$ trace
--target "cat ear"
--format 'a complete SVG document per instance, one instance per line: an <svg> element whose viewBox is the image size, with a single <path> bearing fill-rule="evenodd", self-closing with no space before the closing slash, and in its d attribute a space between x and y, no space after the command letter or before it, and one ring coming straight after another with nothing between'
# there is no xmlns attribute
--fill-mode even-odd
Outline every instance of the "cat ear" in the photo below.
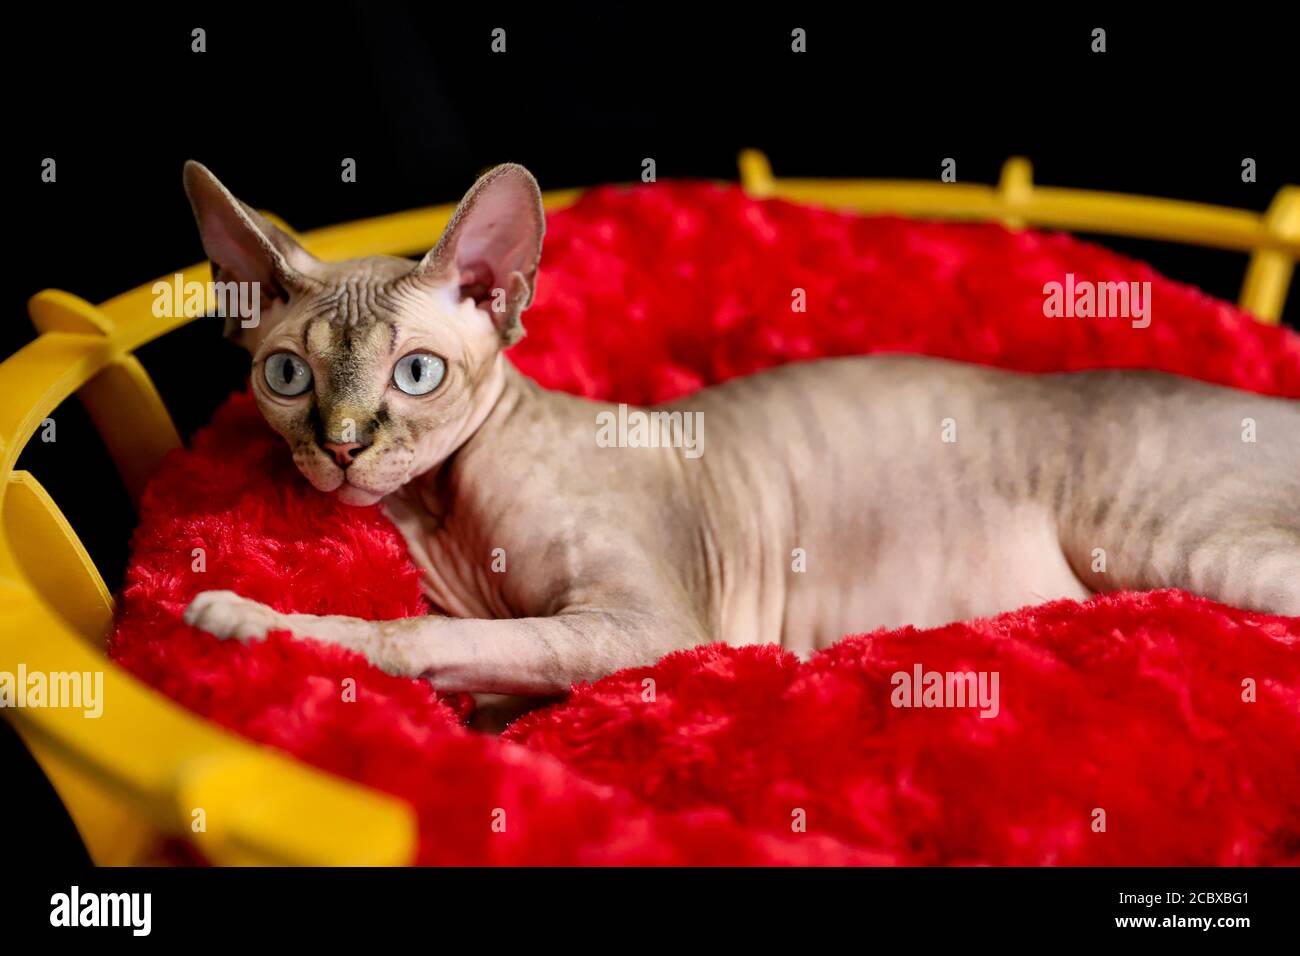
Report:
<svg viewBox="0 0 1300 956"><path fill-rule="evenodd" d="M214 282L258 282L264 307L276 300L287 301L291 295L305 291L313 282L312 275L318 261L292 238L255 210L235 198L205 166L191 159L184 166L184 185L198 224L204 248L211 261Z"/></svg>
<svg viewBox="0 0 1300 956"><path fill-rule="evenodd" d="M481 176L465 195L436 246L420 262L407 279L426 286L456 281L462 298L472 299L492 320L506 346L515 343L524 333L519 314L532 303L545 226L540 190L534 178L523 166L503 163Z"/></svg>

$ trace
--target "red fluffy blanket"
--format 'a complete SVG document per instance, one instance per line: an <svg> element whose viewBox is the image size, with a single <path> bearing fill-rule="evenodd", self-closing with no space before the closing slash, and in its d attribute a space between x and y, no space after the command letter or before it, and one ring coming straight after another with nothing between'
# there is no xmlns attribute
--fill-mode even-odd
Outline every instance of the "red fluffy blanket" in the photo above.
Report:
<svg viewBox="0 0 1300 956"><path fill-rule="evenodd" d="M426 610L402 541L377 508L350 510L311 490L245 395L233 397L191 447L168 458L146 493L111 656L136 675L202 715L317 766L405 798L419 812L419 863L494 864L1244 864L1300 862L1300 622L1230 609L1178 592L1126 594L1026 609L991 620L849 637L805 664L773 647L703 647L667 657L653 668L616 674L518 722L500 739L464 730L458 712L417 681L391 678L341 650L281 636L245 647L186 628L180 614L196 591L225 587L288 611L390 618ZM781 362L846 353L908 350L1027 370L1147 366L1259 391L1300 398L1300 340L1125 258L1064 236L847 215L745 197L738 189L696 184L658 184L632 189L600 188L549 220L544 263L525 341L510 354L519 368L547 386L608 399L648 403ZM919 661L930 671L999 671L1002 703L996 720L967 709L894 709L890 675ZM1075 279L1152 282L1152 325L1140 330L1124 319L1045 318L1043 284ZM357 680L356 701L344 701L343 680ZM644 676L656 679L655 700L643 700ZM204 548L206 570L195 571L192 549ZM801 288L807 312L791 308Z"/></svg>

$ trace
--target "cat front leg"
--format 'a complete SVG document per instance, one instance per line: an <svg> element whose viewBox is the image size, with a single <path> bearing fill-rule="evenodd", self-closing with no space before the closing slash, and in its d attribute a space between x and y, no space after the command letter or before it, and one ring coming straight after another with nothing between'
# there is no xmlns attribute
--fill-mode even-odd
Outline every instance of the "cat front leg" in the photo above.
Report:
<svg viewBox="0 0 1300 956"><path fill-rule="evenodd" d="M285 622L288 616L265 604L241 596L229 590L211 590L198 593L186 608L183 615L185 623L223 639L237 639L243 641L264 639L270 631L287 629Z"/></svg>
<svg viewBox="0 0 1300 956"><path fill-rule="evenodd" d="M542 696L566 694L573 683L596 680L621 669L652 664L666 653L708 642L707 636L690 615L677 608L612 609L593 605L565 608L553 616L494 620L428 616L376 622L352 617L287 614L227 591L200 593L185 611L185 622L219 637L248 640L264 638L270 631L283 630L353 650L384 671L397 676L427 679L437 691Z"/></svg>
<svg viewBox="0 0 1300 956"><path fill-rule="evenodd" d="M410 645L414 643L413 629L405 626L410 621L423 623L426 639L432 639L432 627L440 618L424 617L392 621L376 621L340 615L324 616L281 612L267 605L226 590L214 590L199 593L186 608L183 618L187 624L223 639L235 639L245 642L265 639L271 631L289 631L298 637L313 638L362 654L374 664L387 672L404 676L419 676L409 672L420 655Z"/></svg>

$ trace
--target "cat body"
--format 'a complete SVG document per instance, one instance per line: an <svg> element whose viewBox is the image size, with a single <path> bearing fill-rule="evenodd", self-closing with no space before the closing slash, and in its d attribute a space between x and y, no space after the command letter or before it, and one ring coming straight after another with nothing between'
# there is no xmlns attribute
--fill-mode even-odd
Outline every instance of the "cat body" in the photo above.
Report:
<svg viewBox="0 0 1300 956"><path fill-rule="evenodd" d="M655 410L658 422L699 423L697 432L665 428L659 442L627 442L628 409L542 389L512 367L502 351L522 334L520 315L532 297L544 226L536 184L520 166L497 167L470 190L439 244L418 264L387 257L323 264L230 194L201 166L189 164L186 183L217 278L259 284L264 319L257 329L231 329L254 356L253 389L267 422L285 437L303 475L320 490L356 506L380 503L404 537L438 615L389 622L287 613L224 591L204 592L186 610L186 621L220 636L252 640L279 629L353 648L390 673L427 678L439 690L543 697L702 642L775 643L805 655L849 633L908 624L927 626L1100 591L1181 587L1214 599L1271 613L1300 615L1300 402L1261 396L1149 371L1101 371L1029 375L916 356L855 356L784 366L708 388Z"/></svg>

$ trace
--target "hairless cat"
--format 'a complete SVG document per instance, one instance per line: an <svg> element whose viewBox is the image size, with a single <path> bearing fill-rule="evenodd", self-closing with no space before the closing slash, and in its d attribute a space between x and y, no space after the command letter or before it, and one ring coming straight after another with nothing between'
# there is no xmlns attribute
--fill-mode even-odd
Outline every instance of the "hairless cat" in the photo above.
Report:
<svg viewBox="0 0 1300 956"><path fill-rule="evenodd" d="M523 334L520 315L532 300L545 227L535 178L519 165L496 166L470 188L437 245L420 262L384 256L325 263L227 191L204 166L190 162L183 178L217 281L258 283L262 316L254 328L228 322L228 333L252 353L252 389L266 422L287 440L297 467L315 488L353 506L380 504L403 535L437 615L387 621L282 612L225 590L199 593L184 620L219 637L250 640L278 630L351 648L388 673L428 679L437 690L543 697L704 642L775 643L805 655L849 633L908 624L927 626L1100 591L1178 587L1227 603L1275 614L1300 616L1300 404L1149 371L1098 371L1031 375L913 356L861 356L788 365L705 389L657 410L702 415L710 440L691 457L675 446L611 447L597 439L599 417L617 407L541 388L513 368L503 351ZM508 573L496 573L493 555L508 557Z"/></svg>

